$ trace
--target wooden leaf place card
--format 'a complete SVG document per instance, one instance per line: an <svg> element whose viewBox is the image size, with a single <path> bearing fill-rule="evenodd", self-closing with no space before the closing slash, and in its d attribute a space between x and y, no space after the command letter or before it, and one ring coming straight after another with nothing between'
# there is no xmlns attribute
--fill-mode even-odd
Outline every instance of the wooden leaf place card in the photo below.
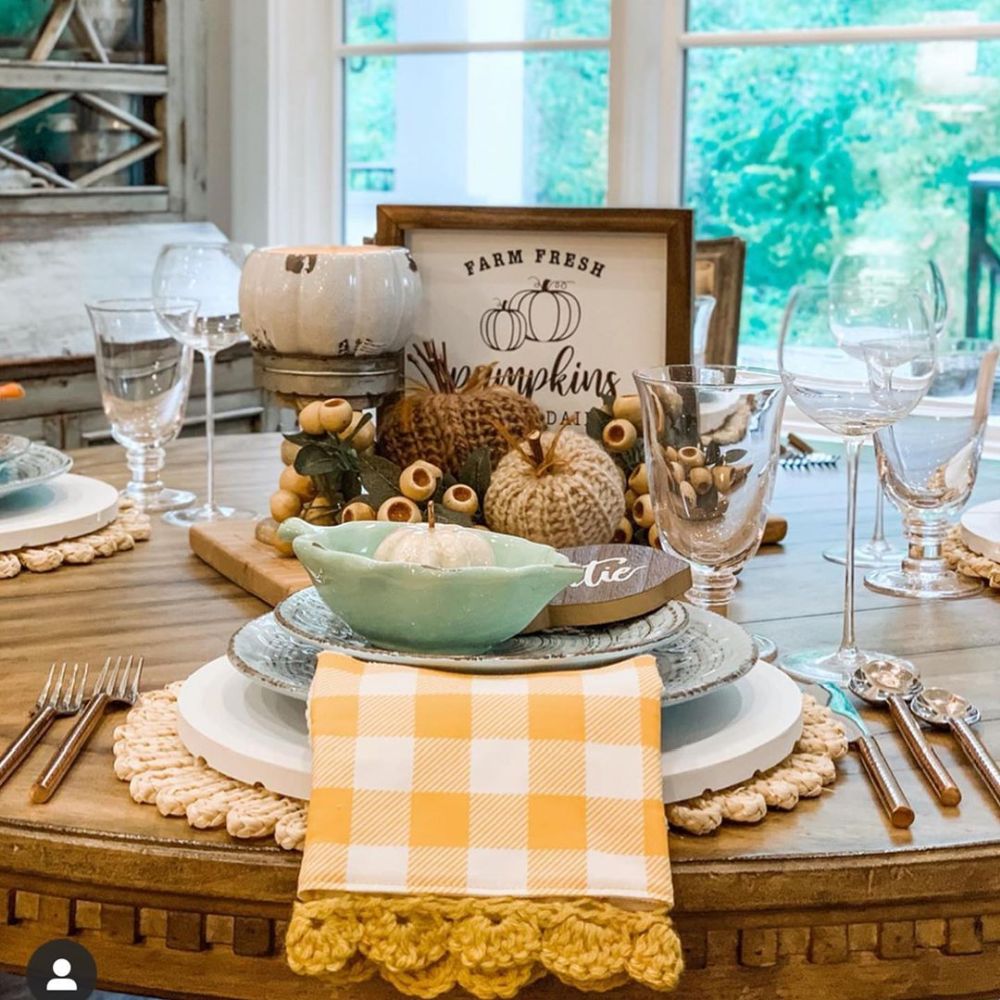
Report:
<svg viewBox="0 0 1000 1000"><path fill-rule="evenodd" d="M623 544L569 548L559 550L573 562L585 567L585 575L580 582L567 588L550 603L525 631L571 626L586 627L621 621L647 614L671 600L682 597L691 585L690 569L686 563L674 556L647 546Z"/></svg>

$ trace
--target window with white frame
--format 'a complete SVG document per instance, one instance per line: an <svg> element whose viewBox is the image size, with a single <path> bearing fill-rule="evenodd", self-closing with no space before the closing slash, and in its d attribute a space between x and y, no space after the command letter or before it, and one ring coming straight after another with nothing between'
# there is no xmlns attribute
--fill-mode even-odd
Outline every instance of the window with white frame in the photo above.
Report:
<svg viewBox="0 0 1000 1000"><path fill-rule="evenodd" d="M377 202L578 205L683 203L695 208L698 236L740 235L748 244L741 352L750 361L772 353L782 307L793 284L823 278L836 252L895 239L924 250L944 268L952 301L951 331L963 329L969 172L1000 165L1000 0L687 0L607 0L344 0L341 56L344 82L344 235L351 243L372 232Z"/></svg>

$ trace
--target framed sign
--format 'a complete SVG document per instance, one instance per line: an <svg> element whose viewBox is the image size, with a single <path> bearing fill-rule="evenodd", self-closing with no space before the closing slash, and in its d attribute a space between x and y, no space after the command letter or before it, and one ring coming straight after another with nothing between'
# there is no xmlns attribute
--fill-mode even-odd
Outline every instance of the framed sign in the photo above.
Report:
<svg viewBox="0 0 1000 1000"><path fill-rule="evenodd" d="M693 214L690 210L640 209L491 208L379 205L376 244L407 246L420 270L424 292L414 338L444 343L452 369L460 385L477 365L494 364L493 379L535 399L551 427L564 423L584 426L587 411L608 393L633 394L632 370L668 363L687 363L690 357L694 280Z"/></svg>
<svg viewBox="0 0 1000 1000"><path fill-rule="evenodd" d="M698 241L696 245L696 270L695 275L696 295L712 295L717 301L710 321L705 354L706 363L712 365L735 365L737 361L741 306L744 279L745 257L745 242L737 237L727 237L718 239Z"/></svg>

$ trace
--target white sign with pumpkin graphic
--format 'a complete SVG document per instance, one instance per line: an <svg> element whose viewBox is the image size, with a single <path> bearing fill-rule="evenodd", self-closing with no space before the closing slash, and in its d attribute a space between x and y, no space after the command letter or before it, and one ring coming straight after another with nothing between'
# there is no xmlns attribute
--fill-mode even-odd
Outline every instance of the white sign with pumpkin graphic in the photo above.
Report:
<svg viewBox="0 0 1000 1000"><path fill-rule="evenodd" d="M460 385L477 365L494 363L493 378L535 399L552 427L566 422L584 427L587 411L599 403L602 394L635 392L632 371L667 362L669 241L656 232L615 232L542 229L467 228L469 209L419 209L422 214L462 212L461 228L447 228L447 217L431 226L401 227L386 240L383 213L416 212L412 207L380 207L379 242L404 242L411 252L422 278L423 294L414 337L446 345L449 363ZM484 217L515 211L482 209ZM550 219L558 210L543 210ZM602 210L588 210L597 219ZM517 210L522 217L534 210Z"/></svg>

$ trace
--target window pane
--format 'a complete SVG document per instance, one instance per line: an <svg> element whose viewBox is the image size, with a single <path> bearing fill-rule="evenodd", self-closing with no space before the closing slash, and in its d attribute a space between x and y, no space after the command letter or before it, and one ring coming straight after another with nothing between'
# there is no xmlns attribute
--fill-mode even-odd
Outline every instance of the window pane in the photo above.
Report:
<svg viewBox="0 0 1000 1000"><path fill-rule="evenodd" d="M345 0L345 40L348 44L399 43L457 41L499 41L604 37L610 33L610 0Z"/></svg>
<svg viewBox="0 0 1000 1000"><path fill-rule="evenodd" d="M424 55L352 59L346 64L346 240L353 243L375 231L375 207L379 202L462 203L490 205L545 204L600 205L605 201L607 184L608 56L606 51Z"/></svg>
<svg viewBox="0 0 1000 1000"><path fill-rule="evenodd" d="M1000 0L828 0L824 3L781 0L757 0L753 2L735 3L730 0L690 0L688 19L689 30L709 32L716 31L838 27L860 25L985 23L1000 20Z"/></svg>
<svg viewBox="0 0 1000 1000"><path fill-rule="evenodd" d="M688 53L685 200L696 208L699 236L708 237L734 233L748 241L742 343L773 343L788 290L798 282L823 279L834 256L848 247L889 239L900 240L935 257L944 271L952 306L949 326L954 333L962 329L967 242L967 175L975 168L1000 165L1000 42L942 44L702 49Z"/></svg>

